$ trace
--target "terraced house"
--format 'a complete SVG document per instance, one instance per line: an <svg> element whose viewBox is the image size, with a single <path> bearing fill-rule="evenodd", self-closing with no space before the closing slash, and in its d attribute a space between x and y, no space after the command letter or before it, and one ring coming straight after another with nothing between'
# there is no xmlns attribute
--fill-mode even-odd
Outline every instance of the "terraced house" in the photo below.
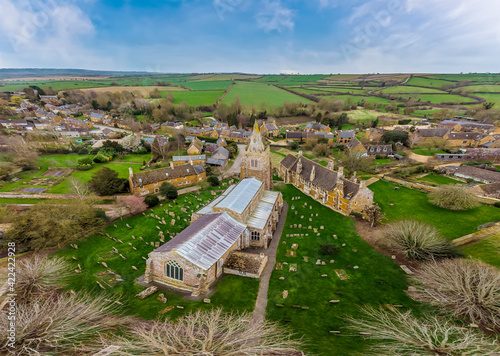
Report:
<svg viewBox="0 0 500 356"><path fill-rule="evenodd" d="M205 207L193 214L191 225L174 238L150 253L146 262L145 283L155 283L179 290L191 292L194 296L207 293L210 286L214 284L224 271L224 264L229 258L232 252L251 247L267 248L272 238L277 226L283 205L283 201L281 193L275 191L265 190L264 184L255 178L246 178L236 185L232 185L220 196Z"/></svg>
<svg viewBox="0 0 500 356"><path fill-rule="evenodd" d="M206 180L206 172L202 165L194 165L188 164L174 167L172 163L170 168L160 169L133 174L132 168L129 168L129 185L131 193L135 195L142 196L159 193L160 186L165 182L169 183L179 188L189 186L197 183Z"/></svg>
<svg viewBox="0 0 500 356"><path fill-rule="evenodd" d="M355 173L352 178L348 179L345 177L343 167L340 167L337 172L334 169L333 161L329 163L328 167L324 167L302 156L300 151L297 157L290 154L281 161L279 170L279 174L285 183L290 183L306 194L325 205L340 213L347 215L353 212L361 212L364 208L373 204L373 192L367 188L363 180L358 180Z"/></svg>

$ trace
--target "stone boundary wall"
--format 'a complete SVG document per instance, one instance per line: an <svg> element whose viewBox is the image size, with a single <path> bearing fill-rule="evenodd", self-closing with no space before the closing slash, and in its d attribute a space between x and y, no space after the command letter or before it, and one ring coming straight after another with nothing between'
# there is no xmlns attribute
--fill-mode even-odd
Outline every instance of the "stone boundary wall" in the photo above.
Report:
<svg viewBox="0 0 500 356"><path fill-rule="evenodd" d="M268 257L269 256L265 255L261 258L261 264L257 273L249 273L244 271L240 271L232 269L225 267L223 268L223 272L226 274L234 275L252 278L259 279L268 261ZM241 254L245 254L240 252L239 252Z"/></svg>

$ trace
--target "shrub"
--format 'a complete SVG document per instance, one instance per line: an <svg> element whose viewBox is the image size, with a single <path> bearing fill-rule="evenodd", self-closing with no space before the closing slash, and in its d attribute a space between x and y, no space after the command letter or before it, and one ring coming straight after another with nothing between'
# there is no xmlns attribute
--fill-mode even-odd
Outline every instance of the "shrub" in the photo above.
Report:
<svg viewBox="0 0 500 356"><path fill-rule="evenodd" d="M320 250L323 255L332 255L339 251L339 247L333 244L322 244L324 245L320 245Z"/></svg>
<svg viewBox="0 0 500 356"><path fill-rule="evenodd" d="M96 172L88 183L89 188L93 191L99 195L112 195L119 192L123 191L127 182L127 179L121 178L118 177L119 173L106 167L105 167L100 170Z"/></svg>
<svg viewBox="0 0 500 356"><path fill-rule="evenodd" d="M500 202L495 202L494 205L495 207L500 208Z"/></svg>
<svg viewBox="0 0 500 356"><path fill-rule="evenodd" d="M402 220L391 224L385 229L384 233L389 245L399 253L403 254L407 259L426 260L455 257L460 255L460 251L448 240L441 236L438 230L433 226L417 220Z"/></svg>
<svg viewBox="0 0 500 356"><path fill-rule="evenodd" d="M212 187L219 186L220 184L220 183L219 179L215 176L211 176L207 179L207 183L208 181Z"/></svg>
<svg viewBox="0 0 500 356"><path fill-rule="evenodd" d="M108 162L108 158L107 157L100 154L97 154L93 159L94 162L97 163L103 163Z"/></svg>
<svg viewBox="0 0 500 356"><path fill-rule="evenodd" d="M76 169L80 171L85 171L90 170L94 167L90 164L87 164L81 165L80 164L76 166Z"/></svg>
<svg viewBox="0 0 500 356"><path fill-rule="evenodd" d="M480 205L479 201L476 195L469 190L466 186L457 184L452 184L450 185L446 185L439 187L436 191L429 193L429 202L432 204L445 209L454 210L463 210L472 209Z"/></svg>
<svg viewBox="0 0 500 356"><path fill-rule="evenodd" d="M494 355L495 350L498 350L498 343L494 339L490 339L475 330L461 327L446 318L433 315L424 314L420 319L412 315L411 311L401 312L397 310L389 310L367 307L362 309L362 316L358 318L349 317L350 328L360 332L370 333L370 339L381 340L377 343L370 343L369 352L363 352L363 355L450 355Z"/></svg>
<svg viewBox="0 0 500 356"><path fill-rule="evenodd" d="M424 291L418 293L420 299L436 305L450 308L456 316L469 318L473 322L500 332L500 270L496 268L477 261L465 259L454 259L428 263L422 266L414 275L415 280L423 284L426 289L434 289L441 298L437 300Z"/></svg>
<svg viewBox="0 0 500 356"><path fill-rule="evenodd" d="M92 165L93 163L93 158L89 156L88 156L86 157L85 157L78 159L78 164L81 165Z"/></svg>
<svg viewBox="0 0 500 356"><path fill-rule="evenodd" d="M158 205L160 201L158 197L155 195L149 195L145 197L144 201L149 208L153 207Z"/></svg>
<svg viewBox="0 0 500 356"><path fill-rule="evenodd" d="M164 182L160 187L159 191L161 195L165 196L168 199L176 199L178 195L178 192L176 187L169 183Z"/></svg>

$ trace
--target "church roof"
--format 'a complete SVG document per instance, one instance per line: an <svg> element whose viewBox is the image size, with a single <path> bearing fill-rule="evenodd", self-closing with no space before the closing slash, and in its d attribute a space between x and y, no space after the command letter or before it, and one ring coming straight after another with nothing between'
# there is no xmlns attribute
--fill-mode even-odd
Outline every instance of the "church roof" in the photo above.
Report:
<svg viewBox="0 0 500 356"><path fill-rule="evenodd" d="M236 185L227 196L214 206L214 208L225 208L233 211L238 214L242 214L258 192L261 187L263 183L258 180L254 178L246 178Z"/></svg>
<svg viewBox="0 0 500 356"><path fill-rule="evenodd" d="M229 214L224 212L204 215L194 222L173 239L156 249L151 253L159 253L174 252L202 269L207 270L217 262L234 244L246 229L246 226L230 216Z"/></svg>

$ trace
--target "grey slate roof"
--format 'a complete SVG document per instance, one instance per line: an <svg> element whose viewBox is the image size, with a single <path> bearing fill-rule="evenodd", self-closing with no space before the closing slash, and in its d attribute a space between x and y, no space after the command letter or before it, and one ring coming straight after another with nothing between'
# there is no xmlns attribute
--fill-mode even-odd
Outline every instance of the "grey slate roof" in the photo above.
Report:
<svg viewBox="0 0 500 356"><path fill-rule="evenodd" d="M207 157L206 163L209 165L219 166L223 166L225 165L227 161L226 159L208 158Z"/></svg>
<svg viewBox="0 0 500 356"><path fill-rule="evenodd" d="M197 160L206 160L206 155L202 154L204 155L196 155L178 156L173 156L172 159L175 162L180 161L184 161L188 162L190 160L196 161Z"/></svg>
<svg viewBox="0 0 500 356"><path fill-rule="evenodd" d="M355 132L351 130L342 130L340 131L339 132L339 138L354 138L355 136Z"/></svg>
<svg viewBox="0 0 500 356"><path fill-rule="evenodd" d="M200 268L207 270L217 262L234 244L243 233L246 227L228 214L224 212L204 215L194 222L173 239L156 249L151 253L156 253L175 252Z"/></svg>
<svg viewBox="0 0 500 356"><path fill-rule="evenodd" d="M460 166L456 171L455 175L462 175L482 180L488 181L491 183L500 182L500 173L492 171L471 166Z"/></svg>

